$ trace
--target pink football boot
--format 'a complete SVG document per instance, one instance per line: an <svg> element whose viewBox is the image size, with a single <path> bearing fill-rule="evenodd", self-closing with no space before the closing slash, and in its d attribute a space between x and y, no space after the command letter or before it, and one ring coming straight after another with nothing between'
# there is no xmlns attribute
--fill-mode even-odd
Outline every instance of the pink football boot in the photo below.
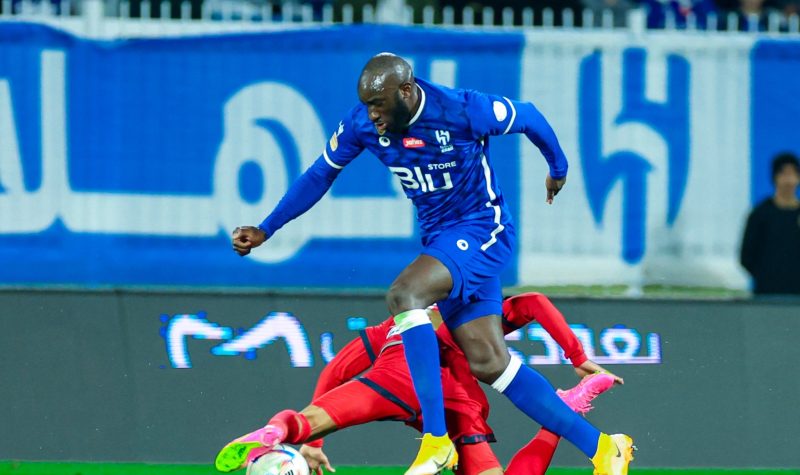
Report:
<svg viewBox="0 0 800 475"><path fill-rule="evenodd" d="M222 472L229 472L246 467L248 463L271 450L277 445L282 442L285 436L283 429L272 425L268 425L257 430L240 437L229 443L220 451L216 458L215 465L217 469Z"/></svg>
<svg viewBox="0 0 800 475"><path fill-rule="evenodd" d="M598 372L585 377L574 387L568 390L557 390L558 395L571 409L580 414L585 414L593 408L591 401L599 395L611 388L614 383L614 377L608 373L602 372Z"/></svg>

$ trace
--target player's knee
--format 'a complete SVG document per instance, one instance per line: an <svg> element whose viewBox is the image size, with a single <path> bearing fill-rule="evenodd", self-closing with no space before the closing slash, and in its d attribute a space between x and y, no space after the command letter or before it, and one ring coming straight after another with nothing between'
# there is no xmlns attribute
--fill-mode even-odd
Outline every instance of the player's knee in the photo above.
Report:
<svg viewBox="0 0 800 475"><path fill-rule="evenodd" d="M401 281L396 281L390 288L386 296L386 303L391 313L395 315L402 312L413 309L424 308L429 304L425 300L412 286L405 282Z"/></svg>
<svg viewBox="0 0 800 475"><path fill-rule="evenodd" d="M482 353L484 354L474 356L469 362L471 370L474 376L481 381L487 384L491 384L501 376L508 365L510 358L507 353L489 352Z"/></svg>

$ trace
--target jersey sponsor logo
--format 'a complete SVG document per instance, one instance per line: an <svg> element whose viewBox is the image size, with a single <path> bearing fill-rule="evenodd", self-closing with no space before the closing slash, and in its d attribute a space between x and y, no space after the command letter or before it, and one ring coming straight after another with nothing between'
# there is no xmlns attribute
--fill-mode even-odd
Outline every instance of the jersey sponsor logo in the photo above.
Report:
<svg viewBox="0 0 800 475"><path fill-rule="evenodd" d="M440 163L436 163L428 164L428 169L429 171L434 170L442 170L450 168L455 168L456 166L456 161L450 161L452 162Z"/></svg>
<svg viewBox="0 0 800 475"><path fill-rule="evenodd" d="M406 148L420 148L425 146L427 144L422 140L417 138L411 137L407 137L403 139L403 146Z"/></svg>
<svg viewBox="0 0 800 475"><path fill-rule="evenodd" d="M441 152L446 153L452 151L454 147L450 143L450 132L446 130L437 130L435 133L436 138L440 145Z"/></svg>
<svg viewBox="0 0 800 475"><path fill-rule="evenodd" d="M389 170L399 178L403 187L409 190L416 190L420 189L423 193L431 192L435 191L452 189L453 185L450 173L446 172L441 175L441 179L434 179L433 175L429 173L423 173L422 168L418 166L411 169L403 167L389 167Z"/></svg>
<svg viewBox="0 0 800 475"><path fill-rule="evenodd" d="M381 146L385 147L389 147L389 146L391 142L389 138L384 136L380 136L379 138L379 142Z"/></svg>

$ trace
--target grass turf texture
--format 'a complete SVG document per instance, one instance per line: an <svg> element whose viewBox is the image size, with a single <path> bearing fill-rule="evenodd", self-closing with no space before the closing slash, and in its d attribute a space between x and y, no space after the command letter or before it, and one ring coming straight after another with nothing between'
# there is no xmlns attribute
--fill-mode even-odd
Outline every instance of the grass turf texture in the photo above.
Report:
<svg viewBox="0 0 800 475"><path fill-rule="evenodd" d="M0 475L220 475L211 465L176 465L133 463L61 463L39 462L0 462ZM769 470L749 469L745 470L715 469L658 469L633 467L632 473L644 475L781 475L800 474L800 469L788 470ZM403 473L405 467L388 467L366 466L352 467L342 466L337 468L336 475L398 475ZM588 468L575 469L553 468L546 473L554 475L584 475L591 472ZM244 471L233 472L242 475Z"/></svg>

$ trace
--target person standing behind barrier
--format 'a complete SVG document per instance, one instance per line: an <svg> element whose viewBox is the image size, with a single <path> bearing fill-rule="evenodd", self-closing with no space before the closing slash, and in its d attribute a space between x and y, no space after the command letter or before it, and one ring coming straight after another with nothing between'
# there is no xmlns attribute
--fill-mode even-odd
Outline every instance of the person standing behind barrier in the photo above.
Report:
<svg viewBox="0 0 800 475"><path fill-rule="evenodd" d="M772 178L775 189L774 195L757 205L748 217L741 250L741 263L754 279L754 291L755 295L774 294L800 294L800 201L797 195L797 190L800 183L800 162L797 156L791 153L782 153L775 157L772 164Z"/></svg>

